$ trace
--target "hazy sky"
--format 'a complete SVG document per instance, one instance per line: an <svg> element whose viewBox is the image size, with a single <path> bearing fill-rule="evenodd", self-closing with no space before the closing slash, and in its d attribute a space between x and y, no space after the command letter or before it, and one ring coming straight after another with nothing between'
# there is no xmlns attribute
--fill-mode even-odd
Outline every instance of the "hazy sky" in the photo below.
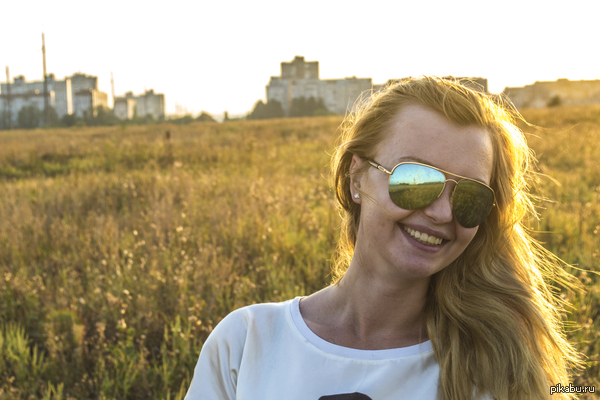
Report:
<svg viewBox="0 0 600 400"><path fill-rule="evenodd" d="M203 110L218 116L226 109L231 116L249 112L255 102L266 97L265 89L270 77L280 75L280 63L301 54L308 61L318 61L322 80L354 76L373 79L373 83L384 83L387 79L423 75L481 76L488 79L490 92L501 92L505 86L522 86L540 80L573 79L600 79L599 28L600 0L547 1L505 0L501 2L477 1L351 1L306 0L290 2L280 0L142 1L137 0L71 1L64 0L44 1L6 0L0 8L0 81L6 81L5 67L9 65L11 78L23 74L28 81L42 80L41 32L46 32L47 70L59 79L77 72L98 76L100 89L111 95L110 76L112 70L117 97L130 90L139 95L147 88L165 94L168 115L176 112L176 103L194 115Z"/></svg>

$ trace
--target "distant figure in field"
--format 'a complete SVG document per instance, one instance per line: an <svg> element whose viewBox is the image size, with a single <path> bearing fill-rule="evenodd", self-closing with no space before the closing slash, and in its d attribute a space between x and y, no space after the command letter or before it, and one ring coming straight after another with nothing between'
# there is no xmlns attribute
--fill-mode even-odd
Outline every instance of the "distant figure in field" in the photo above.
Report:
<svg viewBox="0 0 600 400"><path fill-rule="evenodd" d="M247 306L230 313L215 328L203 346L186 399L191 400L224 399L273 400L366 399L455 400L478 399L516 400L574 398L574 393L558 393L550 397L550 385L571 383L567 367L581 365L580 356L562 335L560 300L545 282L546 278L568 287L572 280L555 258L530 238L521 221L533 212L527 185L531 156L523 134L514 123L520 116L495 96L479 93L450 80L426 77L401 81L373 94L364 105L346 118L331 164L334 190L343 216L333 284L315 293L283 302Z"/></svg>
<svg viewBox="0 0 600 400"><path fill-rule="evenodd" d="M165 134L165 140L168 141L170 140L171 136L170 132L168 129Z"/></svg>

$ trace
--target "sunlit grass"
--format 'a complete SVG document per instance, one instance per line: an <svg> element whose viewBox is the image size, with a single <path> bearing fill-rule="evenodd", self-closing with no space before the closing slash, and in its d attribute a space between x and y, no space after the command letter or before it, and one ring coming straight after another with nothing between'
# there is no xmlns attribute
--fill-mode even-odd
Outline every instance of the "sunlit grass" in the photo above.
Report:
<svg viewBox="0 0 600 400"><path fill-rule="evenodd" d="M181 398L188 387L201 344L213 327L231 310L254 302L281 301L316 291L330 282L330 262L335 248L338 221L327 179L327 167L341 117L195 124L184 126L165 125L0 132L0 399L55 398L128 398ZM530 141L540 160L540 170L561 183L542 176L535 192L556 201L540 203L542 222L534 225L536 237L559 256L583 269L599 271L600 189L600 109L589 107L528 111L524 116L545 130L528 128ZM586 295L565 293L576 307L568 318L580 327L568 334L590 358L589 367L578 381L598 385L600 374L598 363L600 295L597 275L574 271L590 287ZM171 140L165 140L165 131L170 130Z"/></svg>

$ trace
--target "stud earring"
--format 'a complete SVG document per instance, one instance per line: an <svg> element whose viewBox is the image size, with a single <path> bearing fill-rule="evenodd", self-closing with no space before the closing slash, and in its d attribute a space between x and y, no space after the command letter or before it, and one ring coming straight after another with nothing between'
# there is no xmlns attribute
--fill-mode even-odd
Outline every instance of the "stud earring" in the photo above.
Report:
<svg viewBox="0 0 600 400"><path fill-rule="evenodd" d="M357 192L354 196L355 199L360 199L360 196Z"/></svg>

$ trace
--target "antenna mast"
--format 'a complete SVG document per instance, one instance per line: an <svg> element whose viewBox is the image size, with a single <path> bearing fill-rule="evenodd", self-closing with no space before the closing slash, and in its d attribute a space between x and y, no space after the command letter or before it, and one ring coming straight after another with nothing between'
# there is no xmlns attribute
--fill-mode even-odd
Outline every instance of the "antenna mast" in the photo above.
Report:
<svg viewBox="0 0 600 400"><path fill-rule="evenodd" d="M47 126L48 122L48 98L47 78L46 65L45 44L44 33L42 33L42 42L43 64L44 86L44 126Z"/></svg>
<svg viewBox="0 0 600 400"><path fill-rule="evenodd" d="M115 93L114 84L113 73L111 70L111 83L112 93L113 105L113 109L114 111L115 101Z"/></svg>
<svg viewBox="0 0 600 400"><path fill-rule="evenodd" d="M6 66L6 70L7 88L7 99L8 111L9 129L11 129L12 131L13 125L11 111L11 104L10 87L9 68L10 67Z"/></svg>

